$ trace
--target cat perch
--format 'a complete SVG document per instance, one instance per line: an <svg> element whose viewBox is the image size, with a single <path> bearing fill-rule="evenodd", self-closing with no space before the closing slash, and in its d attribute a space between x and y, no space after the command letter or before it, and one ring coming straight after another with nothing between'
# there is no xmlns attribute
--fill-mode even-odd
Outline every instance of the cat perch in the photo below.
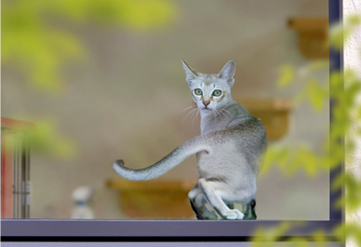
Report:
<svg viewBox="0 0 361 247"><path fill-rule="evenodd" d="M108 180L107 183L107 187L119 191L119 206L121 211L127 218L134 219L188 219L194 217L194 214L190 206L188 198L188 193L192 188L196 182L196 180L183 180L161 181L157 180L151 181L131 181L120 178Z"/></svg>
<svg viewBox="0 0 361 247"><path fill-rule="evenodd" d="M290 18L287 25L298 32L298 47L301 52L306 58L313 59L326 59L329 57L328 38L328 18Z"/></svg>

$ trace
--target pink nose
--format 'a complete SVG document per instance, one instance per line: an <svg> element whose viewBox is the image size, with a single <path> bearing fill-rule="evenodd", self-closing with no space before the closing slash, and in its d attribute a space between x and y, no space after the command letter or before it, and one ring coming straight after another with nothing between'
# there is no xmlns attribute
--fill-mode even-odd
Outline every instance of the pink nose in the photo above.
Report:
<svg viewBox="0 0 361 247"><path fill-rule="evenodd" d="M203 101L203 103L206 107L207 106L211 103L208 101Z"/></svg>

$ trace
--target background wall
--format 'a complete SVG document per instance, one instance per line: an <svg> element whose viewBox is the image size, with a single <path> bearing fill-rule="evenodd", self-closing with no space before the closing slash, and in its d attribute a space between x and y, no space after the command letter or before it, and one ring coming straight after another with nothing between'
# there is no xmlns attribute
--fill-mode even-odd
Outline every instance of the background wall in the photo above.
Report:
<svg viewBox="0 0 361 247"><path fill-rule="evenodd" d="M71 193L79 185L89 185L95 187L94 207L96 218L115 219L124 217L118 208L118 193L105 187L105 181L118 176L112 169L113 161L122 157L130 167L143 167L154 163L183 142L199 134L199 118L187 117L188 111L180 112L192 104L181 63L181 58L200 72L217 73L228 60L234 60L237 66L236 79L233 94L236 99L293 98L304 84L302 80L296 81L294 85L282 91L276 85L279 66L286 63L293 65L301 71L308 62L297 50L297 34L287 26L287 19L297 16L324 17L328 14L328 0L274 0L270 1L256 0L226 0L220 1L198 0L171 1L175 8L174 17L166 28L149 31L139 31L122 28L110 28L88 25L80 27L64 22L59 23L62 27L80 37L89 51L87 59L76 65L67 66L65 71L66 85L61 93L44 95L30 87L14 66L5 66L2 71L2 116L35 122L44 117L51 119L57 124L62 137L71 139L76 145L75 155L71 158L61 158L50 155L34 153L31 160L31 178L33 182L33 202L31 206L31 218L69 218L72 206ZM259 219L328 219L329 188L327 173L311 178L302 173L287 179L275 168L271 173L259 178L257 199ZM290 133L279 142L292 143L305 143L315 149L320 149L328 129L328 109L316 114L308 104L302 104L292 111ZM159 179L170 179L197 178L195 158L194 156ZM317 74L318 79L326 79L329 71L325 69Z"/></svg>

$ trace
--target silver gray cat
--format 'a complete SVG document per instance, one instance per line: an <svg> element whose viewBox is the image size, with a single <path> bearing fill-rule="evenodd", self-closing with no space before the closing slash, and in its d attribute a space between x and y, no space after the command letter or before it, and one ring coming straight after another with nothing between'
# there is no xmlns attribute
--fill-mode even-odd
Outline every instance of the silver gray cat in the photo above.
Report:
<svg viewBox="0 0 361 247"><path fill-rule="evenodd" d="M131 180L147 180L159 177L182 162L191 155L196 154L199 179L188 195L192 208L198 219L218 219L218 215L223 219L256 219L255 206L256 180L260 167L260 159L267 146L267 138L265 129L260 120L249 114L246 108L234 100L230 94L234 83L235 65L234 61L229 61L218 74L206 74L198 72L182 61L191 95L200 112L201 118L201 135L194 138L182 144L157 163L143 169L132 169L125 167L122 159L114 162L113 167L119 175ZM234 203L242 203L242 211L233 208ZM208 210L206 206L207 202L211 206L212 210Z"/></svg>

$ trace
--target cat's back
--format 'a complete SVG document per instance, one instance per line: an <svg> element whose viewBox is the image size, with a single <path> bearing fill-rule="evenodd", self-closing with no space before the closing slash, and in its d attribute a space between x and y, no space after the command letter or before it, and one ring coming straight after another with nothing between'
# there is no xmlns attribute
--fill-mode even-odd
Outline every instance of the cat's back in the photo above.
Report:
<svg viewBox="0 0 361 247"><path fill-rule="evenodd" d="M208 120L208 125L205 129L204 134L208 134L215 141L217 140L230 141L234 139L237 142L242 142L248 145L252 146L257 143L260 145L267 145L267 138L266 131L263 124L262 124L261 120L251 115L245 107L236 101L234 101L222 109L223 113L218 115L218 117L212 122Z"/></svg>
<svg viewBox="0 0 361 247"><path fill-rule="evenodd" d="M256 138L257 136L262 139L267 139L266 135L266 131L260 119L257 118L251 115L245 107L236 101L235 101L225 110L231 113L230 120L228 124L225 128L236 132L244 137L248 136L251 138Z"/></svg>
<svg viewBox="0 0 361 247"><path fill-rule="evenodd" d="M250 177L258 174L260 167L259 159L267 147L267 141L266 132L260 120L251 115L247 115L233 120L227 128L217 131L211 132L205 135L209 141L212 152L210 153L202 152L197 154L198 171L201 177L209 178L216 177L234 177L238 180L241 173L243 176Z"/></svg>
<svg viewBox="0 0 361 247"><path fill-rule="evenodd" d="M223 140L217 143L223 142L225 145L226 143L225 147L233 146L237 149L237 153L242 153L246 155L248 159L255 159L262 154L265 150L267 146L267 136L266 131L263 124L262 124L261 120L251 115L246 108L237 102L229 109L230 113L232 110L233 116L225 128L217 133L218 132L214 132L213 140Z"/></svg>
<svg viewBox="0 0 361 247"><path fill-rule="evenodd" d="M267 144L267 136L266 131L263 124L262 124L261 120L251 115L247 117L242 119L238 119L234 121L233 126L230 127L230 130L235 138L235 142L241 145L247 149L256 149L262 152L266 148Z"/></svg>

